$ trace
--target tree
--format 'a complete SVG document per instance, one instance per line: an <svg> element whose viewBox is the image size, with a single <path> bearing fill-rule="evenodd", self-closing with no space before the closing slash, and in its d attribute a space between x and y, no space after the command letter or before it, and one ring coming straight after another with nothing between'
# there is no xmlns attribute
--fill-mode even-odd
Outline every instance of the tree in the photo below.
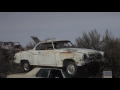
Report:
<svg viewBox="0 0 120 90"><path fill-rule="evenodd" d="M53 40L57 39L53 37L49 37L44 39L46 40L45 41L49 40Z"/></svg>
<svg viewBox="0 0 120 90"><path fill-rule="evenodd" d="M120 77L120 52L119 54L120 48L120 38L112 36L112 33L107 30L106 30L105 34L101 37L101 35L95 30L93 30L87 33L85 32L84 31L82 37L80 37L76 38L76 46L82 48L93 48L97 50L104 51L105 55L104 58L105 56L105 61L103 65L99 67L102 68L99 70L112 70L114 78L115 77Z"/></svg>
<svg viewBox="0 0 120 90"><path fill-rule="evenodd" d="M113 75L116 77L120 77L120 68L119 70L120 66L120 52L119 54L120 48L120 38L117 38L116 36L116 38L112 36L111 32L108 32L108 30L106 30L105 34L104 34L102 39L103 43L103 45L102 49L105 53L105 66L104 70L109 70L109 69L113 71Z"/></svg>
<svg viewBox="0 0 120 90"><path fill-rule="evenodd" d="M97 34L99 33L95 30L97 29L94 30L88 33L84 32L83 31L83 36L81 37L76 38L76 46L82 48L96 49L99 50L100 48L101 41L100 40L100 34Z"/></svg>
<svg viewBox="0 0 120 90"><path fill-rule="evenodd" d="M25 49L28 50L29 50L34 48L36 44L35 42L30 42L26 45Z"/></svg>

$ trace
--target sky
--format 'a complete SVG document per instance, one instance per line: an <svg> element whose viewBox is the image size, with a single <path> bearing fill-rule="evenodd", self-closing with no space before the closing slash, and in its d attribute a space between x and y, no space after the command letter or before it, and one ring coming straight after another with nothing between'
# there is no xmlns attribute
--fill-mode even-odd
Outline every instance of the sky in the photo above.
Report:
<svg viewBox="0 0 120 90"><path fill-rule="evenodd" d="M29 42L33 42L33 39L32 41L31 36L36 36L41 40L45 40L43 39L49 38L64 39L69 40L73 43L75 43L75 39L78 37L81 37L83 32L89 32L96 29L101 35L105 33L106 30L111 31L113 36L118 37L120 36L120 12L0 12L0 41L7 41L20 42L22 46L26 46Z"/></svg>

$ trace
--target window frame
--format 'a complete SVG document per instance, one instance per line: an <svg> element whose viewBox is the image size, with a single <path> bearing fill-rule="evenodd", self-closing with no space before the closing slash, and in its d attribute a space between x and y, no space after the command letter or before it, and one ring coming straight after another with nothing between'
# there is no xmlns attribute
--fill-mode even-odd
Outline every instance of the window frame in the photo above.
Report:
<svg viewBox="0 0 120 90"><path fill-rule="evenodd" d="M46 49L48 48L48 44L52 44L50 45L52 46L50 50L55 50L54 49L53 44L52 42L48 43L39 43L35 48L35 50L48 50L50 49ZM39 48L38 49L38 47L39 47ZM43 47L44 47L44 48L43 49Z"/></svg>

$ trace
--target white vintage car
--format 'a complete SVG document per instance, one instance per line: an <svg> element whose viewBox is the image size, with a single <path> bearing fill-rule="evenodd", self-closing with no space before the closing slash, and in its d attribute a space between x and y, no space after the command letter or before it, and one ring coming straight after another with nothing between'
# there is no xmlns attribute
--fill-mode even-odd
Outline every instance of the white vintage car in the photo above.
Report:
<svg viewBox="0 0 120 90"><path fill-rule="evenodd" d="M35 47L33 49L19 52L20 53L16 53L14 57L15 58L14 62L20 64L23 68L26 72L27 71L31 70L31 66L45 66L56 67L60 67L65 68L68 73L73 76L75 75L79 66L82 66L90 62L96 61L99 62L104 60L104 52L90 49L81 48L77 48L68 40L47 40L49 41L44 41L37 43Z"/></svg>
<svg viewBox="0 0 120 90"><path fill-rule="evenodd" d="M94 78L94 77L87 69L82 67L78 68L78 71L80 72L76 73L76 75L72 77L66 72L66 70L58 68L49 68L37 67L35 68L30 71L26 73L22 73L12 74L7 75L7 78Z"/></svg>

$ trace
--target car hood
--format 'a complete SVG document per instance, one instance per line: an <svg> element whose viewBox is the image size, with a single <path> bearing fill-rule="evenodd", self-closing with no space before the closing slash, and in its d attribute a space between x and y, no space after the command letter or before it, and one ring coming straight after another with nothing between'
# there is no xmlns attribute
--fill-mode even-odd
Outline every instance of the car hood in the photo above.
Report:
<svg viewBox="0 0 120 90"><path fill-rule="evenodd" d="M104 53L102 51L92 50L93 49L80 48L66 48L62 49L57 49L61 52L68 52L81 53L91 54L92 53Z"/></svg>

